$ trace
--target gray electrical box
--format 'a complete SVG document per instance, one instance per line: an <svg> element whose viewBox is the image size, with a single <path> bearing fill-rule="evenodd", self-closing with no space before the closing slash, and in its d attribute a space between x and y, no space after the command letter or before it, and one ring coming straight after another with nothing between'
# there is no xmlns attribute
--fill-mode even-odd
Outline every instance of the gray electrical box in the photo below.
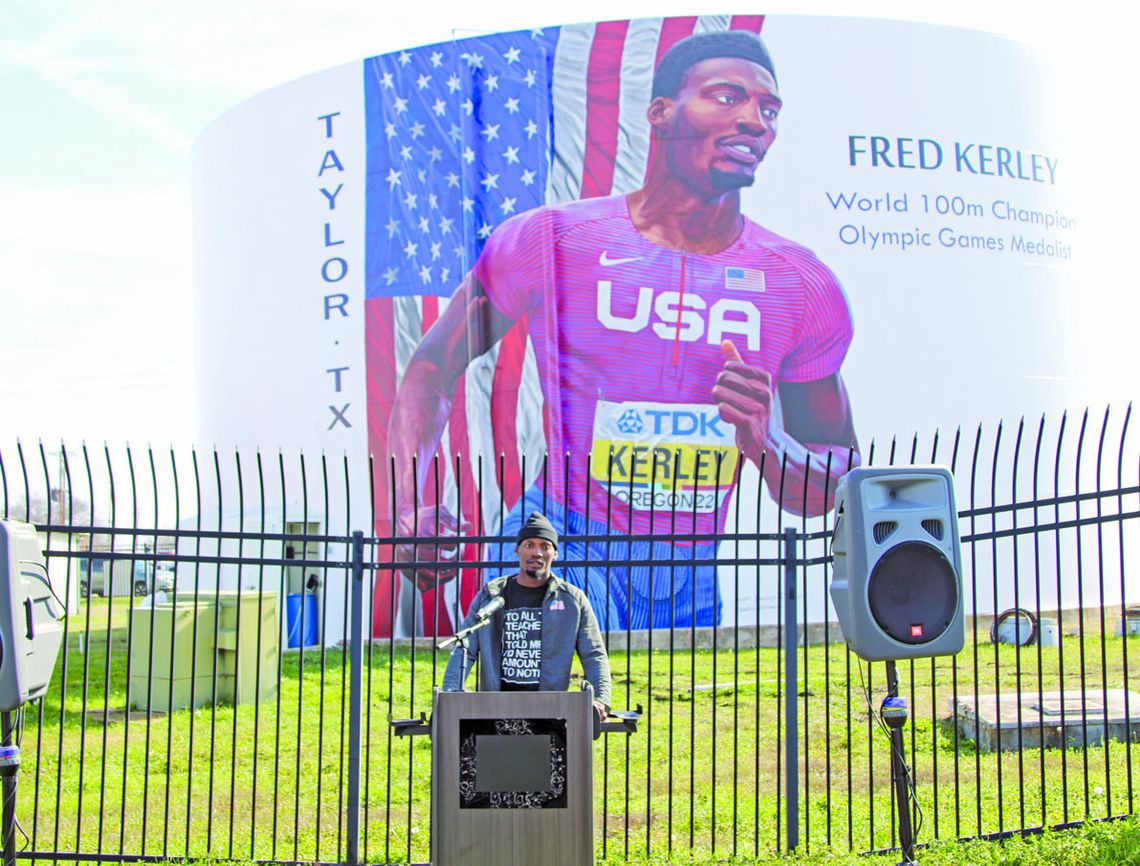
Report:
<svg viewBox="0 0 1140 866"><path fill-rule="evenodd" d="M43 553L34 527L28 523L0 520L0 712L15 710L28 701L41 697L48 688L62 639L61 620L65 612L51 585Z"/></svg>

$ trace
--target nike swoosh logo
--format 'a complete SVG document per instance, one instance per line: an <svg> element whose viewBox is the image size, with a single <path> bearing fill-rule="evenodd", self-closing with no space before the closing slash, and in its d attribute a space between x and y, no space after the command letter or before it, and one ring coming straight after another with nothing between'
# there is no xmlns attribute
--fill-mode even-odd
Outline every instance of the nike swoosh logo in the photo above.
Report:
<svg viewBox="0 0 1140 866"><path fill-rule="evenodd" d="M600 256L598 261L600 265L607 267L619 265L640 260L644 258L640 256L621 258L610 258L605 250Z"/></svg>

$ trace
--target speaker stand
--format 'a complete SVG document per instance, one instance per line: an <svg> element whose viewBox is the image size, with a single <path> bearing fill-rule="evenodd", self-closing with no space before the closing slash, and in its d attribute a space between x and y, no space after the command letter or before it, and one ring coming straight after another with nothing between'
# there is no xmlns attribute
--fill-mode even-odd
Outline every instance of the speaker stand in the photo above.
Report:
<svg viewBox="0 0 1140 866"><path fill-rule="evenodd" d="M916 866L914 855L915 840L911 819L909 771L905 761L903 730L908 717L908 709L906 699L899 696L896 662L892 659L886 661L888 693L881 706L880 715L889 728L891 748L891 769L898 820L899 842L903 857L898 866Z"/></svg>
<svg viewBox="0 0 1140 866"><path fill-rule="evenodd" d="M11 712L2 712L0 716L0 734L3 744L0 748L0 789L3 799L2 810L3 862L4 866L15 866L16 859L15 838L16 776L19 765L19 749L14 743L14 724Z"/></svg>

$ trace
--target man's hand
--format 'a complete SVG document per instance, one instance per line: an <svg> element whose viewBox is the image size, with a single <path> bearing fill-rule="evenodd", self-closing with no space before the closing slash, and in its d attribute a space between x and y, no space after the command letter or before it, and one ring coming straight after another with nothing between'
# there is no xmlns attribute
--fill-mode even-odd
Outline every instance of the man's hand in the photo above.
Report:
<svg viewBox="0 0 1140 866"><path fill-rule="evenodd" d="M407 543L397 545L395 555L397 562L432 562L440 565L402 568L403 573L414 580L421 591L432 590L453 578L458 572L458 568L452 564L458 561L460 540L455 536L471 534L472 526L467 522L461 526L453 515L441 505L430 505L401 512L397 521L397 534L401 536L420 538L421 544ZM437 543L423 540L437 537L441 540Z"/></svg>
<svg viewBox="0 0 1140 866"><path fill-rule="evenodd" d="M721 418L735 426L737 446L743 455L759 465L765 448L772 405L772 382L769 372L745 363L735 345L729 339L721 343L724 364L711 391Z"/></svg>
<svg viewBox="0 0 1140 866"><path fill-rule="evenodd" d="M605 722L608 716L608 709L605 704L604 704L599 701L595 700L593 704L594 709L598 716L600 722Z"/></svg>

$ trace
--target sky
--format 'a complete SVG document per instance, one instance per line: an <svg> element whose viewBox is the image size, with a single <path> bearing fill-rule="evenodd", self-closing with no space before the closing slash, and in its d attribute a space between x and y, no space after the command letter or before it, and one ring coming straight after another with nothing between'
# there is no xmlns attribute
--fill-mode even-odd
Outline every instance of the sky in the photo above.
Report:
<svg viewBox="0 0 1140 866"><path fill-rule="evenodd" d="M5 0L0 7L0 397L0 449L13 441L185 444L195 439L190 153L195 137L219 114L253 95L311 72L401 48L486 32L600 19L700 13L841 14L923 21L985 30L1037 45L1055 59L1060 70L1057 105L1062 121L1084 132L1090 169L1086 190L1103 242L1096 280L1131 279L1126 258L1140 232L1135 155L1135 33L1140 14L1123 4L1056 5L1022 0L933 2L887 0L778 2L765 7L705 0L526 4L436 2L431 5L289 0L201 0L195 3L113 0L97 4L75 0ZM1124 291L1125 309L1102 312L1126 334L1135 332L1136 302ZM1122 342L1122 363L1140 369L1128 340Z"/></svg>

